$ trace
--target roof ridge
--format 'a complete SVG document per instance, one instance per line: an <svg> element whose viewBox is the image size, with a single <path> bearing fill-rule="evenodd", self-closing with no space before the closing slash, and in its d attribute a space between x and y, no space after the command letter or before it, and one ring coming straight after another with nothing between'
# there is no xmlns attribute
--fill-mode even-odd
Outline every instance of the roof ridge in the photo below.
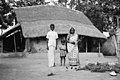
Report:
<svg viewBox="0 0 120 80"><path fill-rule="evenodd" d="M43 6L48 7L59 7L73 11L77 12L78 13L83 13L83 12L76 10L65 7L56 5L33 5L35 6L30 6L22 7L14 8L17 9L21 9L28 8L41 7L45 7Z"/></svg>

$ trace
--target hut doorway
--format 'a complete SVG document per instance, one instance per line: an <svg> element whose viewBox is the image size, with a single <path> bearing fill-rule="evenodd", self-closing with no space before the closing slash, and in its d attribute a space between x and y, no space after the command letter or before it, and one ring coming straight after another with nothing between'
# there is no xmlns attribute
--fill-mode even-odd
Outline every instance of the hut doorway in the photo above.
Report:
<svg viewBox="0 0 120 80"><path fill-rule="evenodd" d="M100 52L100 48L101 44L100 43L100 39L95 38L86 36L84 36L80 42L78 44L79 52L87 52L85 53L90 52ZM79 38L80 40L81 35Z"/></svg>

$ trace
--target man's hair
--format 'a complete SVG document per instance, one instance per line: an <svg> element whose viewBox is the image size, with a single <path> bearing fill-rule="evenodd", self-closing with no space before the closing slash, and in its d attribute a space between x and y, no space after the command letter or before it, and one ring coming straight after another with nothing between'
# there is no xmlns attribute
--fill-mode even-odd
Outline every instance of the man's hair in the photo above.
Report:
<svg viewBox="0 0 120 80"><path fill-rule="evenodd" d="M55 27L55 25L54 24L50 24L50 27L53 27L51 26Z"/></svg>

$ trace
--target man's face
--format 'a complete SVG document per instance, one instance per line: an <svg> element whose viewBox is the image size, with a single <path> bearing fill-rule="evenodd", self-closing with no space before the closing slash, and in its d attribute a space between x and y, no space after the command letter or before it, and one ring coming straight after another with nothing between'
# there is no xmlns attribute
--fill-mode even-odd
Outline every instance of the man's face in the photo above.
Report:
<svg viewBox="0 0 120 80"><path fill-rule="evenodd" d="M50 26L50 28L52 31L56 28L54 26Z"/></svg>

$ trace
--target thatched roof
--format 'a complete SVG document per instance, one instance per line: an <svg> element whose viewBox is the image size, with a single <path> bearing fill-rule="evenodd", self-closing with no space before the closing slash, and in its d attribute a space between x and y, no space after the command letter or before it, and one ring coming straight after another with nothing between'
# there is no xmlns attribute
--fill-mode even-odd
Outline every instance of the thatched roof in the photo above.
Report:
<svg viewBox="0 0 120 80"><path fill-rule="evenodd" d="M74 27L76 30L76 32L80 35L84 35L94 37L102 38L106 38L91 22L82 12L69 9L64 7L56 6L52 6L46 5L48 6L40 6L24 7L16 9L15 8L15 13L16 11L18 21L21 22L22 27L23 31L23 35L26 37L34 37L45 36L49 30L49 25L51 24L55 24L56 28L56 30L58 33L59 34L67 34L69 31L70 27Z"/></svg>
<svg viewBox="0 0 120 80"><path fill-rule="evenodd" d="M20 24L18 22L16 25L6 28L8 29L3 29L2 32L2 36L0 33L0 37L3 37L10 34L14 31L19 27L20 27ZM1 34L1 29L0 32Z"/></svg>

